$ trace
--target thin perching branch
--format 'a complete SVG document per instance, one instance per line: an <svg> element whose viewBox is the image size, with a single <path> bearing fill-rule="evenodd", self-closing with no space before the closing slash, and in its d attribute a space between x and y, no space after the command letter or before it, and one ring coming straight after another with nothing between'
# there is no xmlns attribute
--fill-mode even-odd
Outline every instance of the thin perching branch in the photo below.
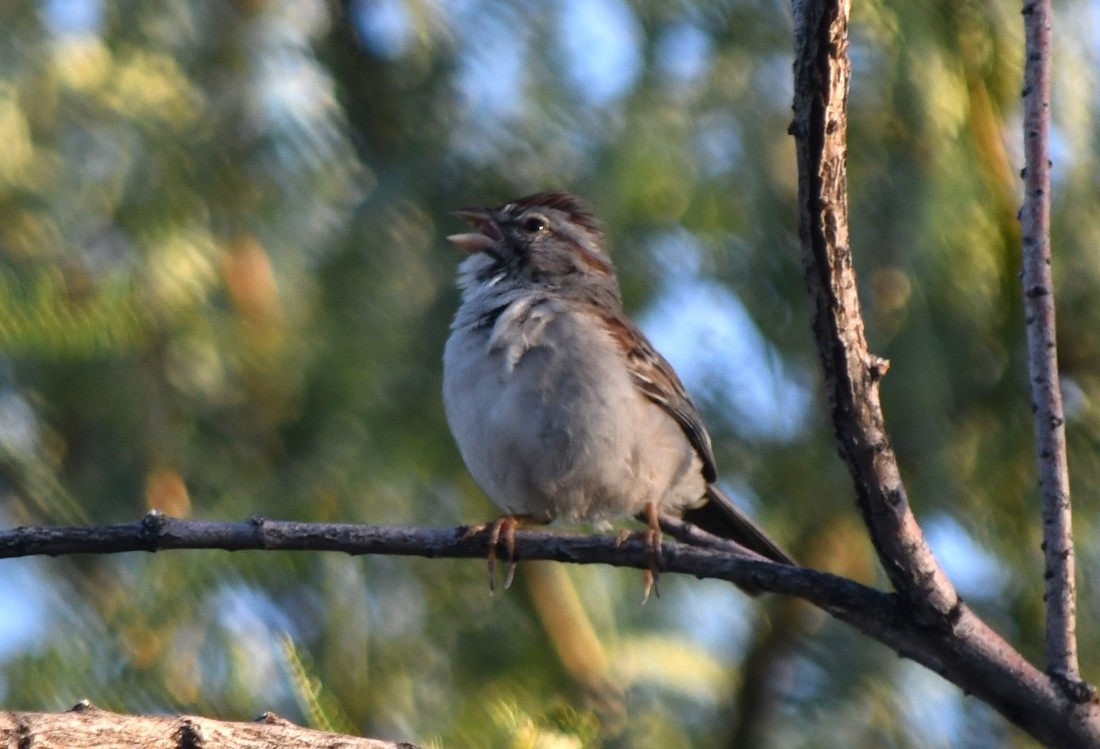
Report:
<svg viewBox="0 0 1100 749"><path fill-rule="evenodd" d="M896 594L885 593L828 573L770 561L673 518L663 518L661 528L685 543L665 542L658 558L664 571L716 579L801 598L939 674L996 709L1046 745L1063 749L1100 749L1100 714L1087 708L1071 716L1069 697L961 603L950 628L928 627L914 620L911 605ZM172 518L155 512L136 522L106 526L18 528L0 531L0 559L38 555L106 554L186 549L321 551L366 554L485 559L488 549L488 533L470 533L468 527L430 529L280 521L261 518L232 522ZM517 559L583 563L600 563L645 569L652 563L651 550L639 539L620 540L612 536L571 535L543 530L519 530L515 539Z"/></svg>
<svg viewBox="0 0 1100 749"><path fill-rule="evenodd" d="M848 0L794 0L795 66L794 117L790 132L795 136L799 183L799 226L805 280L812 304L812 326L821 364L835 435L855 485L859 506L879 557L895 589L906 600L923 623L949 626L957 614L959 600L955 589L934 556L913 516L886 428L879 397L879 385L889 363L868 351L849 239L846 183L847 99L851 65L848 55Z"/></svg>
<svg viewBox="0 0 1100 749"><path fill-rule="evenodd" d="M1051 69L1051 0L1026 0L1023 11L1025 29L1024 112L1025 196L1021 213L1022 233L1022 275L1027 344L1043 521L1043 547L1045 554L1045 598L1047 609L1046 654L1048 672L1088 699L1091 691L1081 681L1077 654L1075 568L1064 415L1057 361L1055 309L1050 240L1050 169L1049 152Z"/></svg>

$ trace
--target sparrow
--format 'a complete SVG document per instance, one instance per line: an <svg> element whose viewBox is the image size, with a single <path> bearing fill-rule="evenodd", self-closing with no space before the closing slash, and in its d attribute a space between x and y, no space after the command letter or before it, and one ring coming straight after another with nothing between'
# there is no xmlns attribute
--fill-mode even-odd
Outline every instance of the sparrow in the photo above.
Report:
<svg viewBox="0 0 1100 749"><path fill-rule="evenodd" d="M443 399L447 421L469 472L503 514L490 526L490 577L492 581L497 543L503 538L509 559L506 587L514 567L514 534L517 523L543 524L556 520L602 522L635 515L646 522L645 539L654 559L646 579L646 598L656 580L660 514L679 516L774 562L795 565L793 559L719 489L712 443L698 410L675 371L624 311L618 282L599 222L581 199L564 191L533 194L493 207L465 208L454 212L475 230L446 238L465 254L457 272L461 299L443 355Z"/></svg>

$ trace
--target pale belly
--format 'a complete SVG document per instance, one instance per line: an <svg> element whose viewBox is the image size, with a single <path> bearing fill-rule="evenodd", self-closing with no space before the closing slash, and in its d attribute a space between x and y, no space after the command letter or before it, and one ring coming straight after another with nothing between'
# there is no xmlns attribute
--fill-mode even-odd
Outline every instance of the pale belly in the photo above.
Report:
<svg viewBox="0 0 1100 749"><path fill-rule="evenodd" d="M701 500L705 489L700 460L674 420L634 388L623 362L616 358L611 338L595 335L566 316L558 316L538 327L538 339L525 341L523 350L498 345L490 350L488 329L458 330L448 341L444 357L444 401L447 418L467 466L476 482L504 512L530 515L539 520L601 520L633 515L652 501L665 512L676 512ZM461 356L459 352L481 351L481 356Z"/></svg>

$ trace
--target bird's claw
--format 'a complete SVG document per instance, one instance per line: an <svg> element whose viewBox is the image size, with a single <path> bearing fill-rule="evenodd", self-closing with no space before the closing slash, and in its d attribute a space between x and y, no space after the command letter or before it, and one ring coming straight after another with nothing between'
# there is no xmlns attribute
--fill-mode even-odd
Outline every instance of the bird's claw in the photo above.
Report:
<svg viewBox="0 0 1100 749"><path fill-rule="evenodd" d="M515 545L515 534L518 524L527 517L520 515L502 515L491 523L468 527L460 540L464 540L488 530L489 537L488 541L487 568L489 579L490 594L496 591L496 567L498 556L498 546L503 542L506 565L503 583L503 587L506 591L513 583L516 564Z"/></svg>
<svg viewBox="0 0 1100 749"><path fill-rule="evenodd" d="M497 549L499 544L503 539L506 563L503 585L504 590L509 589L513 581L516 566L515 549L515 533L519 518L509 515L502 515L490 525L489 547L487 563L490 585L490 592L495 592L496 587L496 573Z"/></svg>

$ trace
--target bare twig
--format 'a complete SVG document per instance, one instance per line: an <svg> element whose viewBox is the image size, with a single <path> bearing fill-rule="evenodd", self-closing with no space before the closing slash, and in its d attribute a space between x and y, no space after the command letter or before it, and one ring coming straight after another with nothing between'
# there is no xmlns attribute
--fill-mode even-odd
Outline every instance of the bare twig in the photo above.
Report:
<svg viewBox="0 0 1100 749"><path fill-rule="evenodd" d="M846 109L850 67L847 51L848 0L795 0L795 117L790 129L796 140L799 181L800 229L804 274L813 307L813 329L822 366L835 435L856 487L859 505L879 557L895 589L906 600L924 623L950 627L958 602L958 594L930 550L911 511L881 411L878 386L889 364L868 351L849 242L846 185Z"/></svg>
<svg viewBox="0 0 1100 749"><path fill-rule="evenodd" d="M1075 568L1064 415L1057 362L1054 291L1051 271L1049 125L1051 34L1051 0L1027 0L1023 11L1025 27L1024 116L1025 194L1021 217L1023 241L1022 275L1030 378L1043 520L1043 546L1045 553L1045 597L1047 609L1046 653L1048 671L1084 701L1095 694L1080 678L1076 637L1076 613Z"/></svg>

